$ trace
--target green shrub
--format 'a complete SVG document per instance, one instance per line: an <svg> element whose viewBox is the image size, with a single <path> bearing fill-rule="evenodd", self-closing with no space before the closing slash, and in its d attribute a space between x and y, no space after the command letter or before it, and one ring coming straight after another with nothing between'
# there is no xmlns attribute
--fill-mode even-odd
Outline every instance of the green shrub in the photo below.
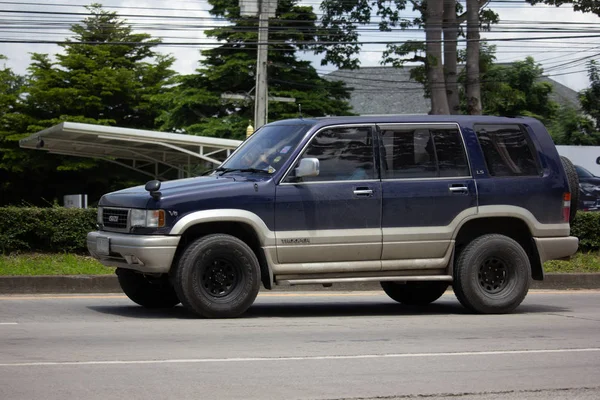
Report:
<svg viewBox="0 0 600 400"><path fill-rule="evenodd" d="M96 220L97 208L81 209L56 207L48 208L26 207L0 207L0 253L7 254L17 252L72 253L87 254L86 239L87 233L96 229ZM593 250L600 250L600 212L578 212L577 217L571 227L571 234L580 238L580 250L588 251Z"/></svg>
<svg viewBox="0 0 600 400"><path fill-rule="evenodd" d="M580 241L580 250L596 250L600 249L600 212L578 212L575 220L571 225L571 235L578 237Z"/></svg>
<svg viewBox="0 0 600 400"><path fill-rule="evenodd" d="M56 207L48 208L26 207L2 207L0 211L0 252L7 254L18 252L28 252L33 251L37 252L60 253L64 252L75 253L87 253L86 241L87 233L96 229L96 219L97 209L81 209Z"/></svg>

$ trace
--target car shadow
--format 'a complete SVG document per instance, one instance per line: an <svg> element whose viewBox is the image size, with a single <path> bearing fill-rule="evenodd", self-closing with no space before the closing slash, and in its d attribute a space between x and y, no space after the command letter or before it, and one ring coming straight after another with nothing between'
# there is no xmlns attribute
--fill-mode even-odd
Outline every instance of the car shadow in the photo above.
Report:
<svg viewBox="0 0 600 400"><path fill-rule="evenodd" d="M252 306L239 318L243 319L252 318L299 318L320 317L395 316L405 316L460 315L476 315L463 307L458 301L444 300L425 306L408 306L393 302L355 302L351 301L337 302L308 301L301 303L296 302L266 303L256 303ZM140 306L132 305L122 306L112 305L110 306L88 306L88 309L101 313L129 318L148 319L165 318L188 319L195 319L202 318L187 310L181 305L167 309L147 309ZM538 304L527 303L518 307L511 315L567 312L568 308Z"/></svg>

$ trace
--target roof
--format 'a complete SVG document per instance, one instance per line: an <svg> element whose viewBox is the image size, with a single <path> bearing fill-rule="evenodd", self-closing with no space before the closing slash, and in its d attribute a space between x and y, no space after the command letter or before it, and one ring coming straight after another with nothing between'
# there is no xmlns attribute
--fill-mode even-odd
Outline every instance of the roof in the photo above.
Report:
<svg viewBox="0 0 600 400"><path fill-rule="evenodd" d="M184 174L191 175L191 166L201 162L219 165L242 141L237 140L144 130L80 123L64 122L38 132L20 141L20 147L41 150L56 154L95 158L113 162L158 178L158 165L179 171ZM149 166L154 167L153 172L147 171Z"/></svg>
<svg viewBox="0 0 600 400"><path fill-rule="evenodd" d="M323 76L328 80L344 81L351 92L350 103L354 112L361 115L380 114L429 114L431 107L430 100L426 98L423 85L411 79L410 74L413 66L406 66L402 68L390 67L364 67L354 70L338 70ZM552 100L564 106L579 107L578 93L566 86L548 77L543 77L539 80L553 84L554 89L550 96ZM509 62L496 65L510 66Z"/></svg>
<svg viewBox="0 0 600 400"><path fill-rule="evenodd" d="M363 67L355 70L338 70L323 76L328 80L337 80L345 82L351 91L350 103L354 112L361 115L378 114L428 114L430 110L430 100L425 98L422 84L410 79L410 67L401 68L387 67Z"/></svg>

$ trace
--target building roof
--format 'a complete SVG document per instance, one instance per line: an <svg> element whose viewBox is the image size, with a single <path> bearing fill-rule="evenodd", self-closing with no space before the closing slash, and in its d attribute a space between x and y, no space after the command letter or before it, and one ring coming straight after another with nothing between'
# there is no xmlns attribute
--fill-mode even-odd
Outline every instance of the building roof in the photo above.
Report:
<svg viewBox="0 0 600 400"><path fill-rule="evenodd" d="M407 66L403 68L387 67L364 67L354 70L338 70L325 75L324 79L344 81L351 90L351 97L349 101L354 112L361 115L380 114L428 114L430 110L430 100L424 97L425 93L423 86L410 78L410 72L413 66ZM541 80L552 84L554 88L550 98L560 104L575 107L579 107L578 93L564 85L547 77L543 77Z"/></svg>

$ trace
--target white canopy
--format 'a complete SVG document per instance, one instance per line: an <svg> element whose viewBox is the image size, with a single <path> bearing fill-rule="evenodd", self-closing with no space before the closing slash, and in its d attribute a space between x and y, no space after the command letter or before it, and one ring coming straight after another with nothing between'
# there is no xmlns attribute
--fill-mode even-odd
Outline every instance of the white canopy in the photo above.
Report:
<svg viewBox="0 0 600 400"><path fill-rule="evenodd" d="M64 122L34 134L20 141L20 147L46 151L50 153L100 159L114 163L160 179L168 172L174 169L178 171L178 177L193 176L198 164L218 166L230 153L240 145L242 141L236 140L125 128L80 123Z"/></svg>

